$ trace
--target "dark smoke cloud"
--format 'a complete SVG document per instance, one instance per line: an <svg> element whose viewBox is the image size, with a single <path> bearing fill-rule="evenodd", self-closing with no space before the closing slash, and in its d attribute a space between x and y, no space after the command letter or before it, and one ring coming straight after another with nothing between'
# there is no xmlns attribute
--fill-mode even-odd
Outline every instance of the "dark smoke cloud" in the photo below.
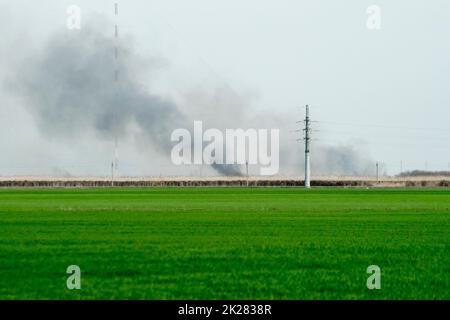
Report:
<svg viewBox="0 0 450 320"><path fill-rule="evenodd" d="M170 132L184 123L186 119L173 103L156 95L150 94L139 81L139 71L134 64L138 64L140 59L128 49L121 48L117 66L119 73L118 82L114 81L115 65L113 40L91 29L84 29L80 32L54 36L39 55L29 63L25 64L16 87L19 93L28 100L27 105L43 133L62 138L75 137L86 131L94 130L100 137L107 139L121 138L127 134L127 127L132 123L137 124L148 138L158 148L163 151L169 150Z"/></svg>
<svg viewBox="0 0 450 320"><path fill-rule="evenodd" d="M373 162L366 157L354 147L346 145L342 145L340 146L318 146L313 148L312 151L311 156L313 160L311 167L312 172L318 172L322 175L329 175L362 176L373 175Z"/></svg>
<svg viewBox="0 0 450 320"><path fill-rule="evenodd" d="M23 64L18 76L13 82L16 93L25 98L27 107L37 123L42 133L53 138L69 139L78 137L86 132L92 131L102 139L112 140L126 137L130 125L137 125L145 136L147 141L153 144L157 151L169 155L171 147L170 134L175 128L189 128L191 123L173 102L149 91L138 79L145 78L144 73L152 72L150 68L152 64L139 58L133 51L130 43L120 48L118 61L114 56L114 40L91 28L87 27L80 31L55 35L37 56ZM214 164L213 169L224 175L240 175L240 170L232 166ZM119 74L115 82L115 72L116 68Z"/></svg>
<svg viewBox="0 0 450 320"><path fill-rule="evenodd" d="M169 156L171 147L170 134L175 128L191 128L193 119L204 120L205 126L222 129L231 128L288 128L295 122L290 114L265 114L249 112L250 99L235 92L226 86L211 92L197 90L185 95L183 109L171 100L152 92L150 85L143 81L148 74L153 75L162 62L158 60L144 59L137 55L130 41L122 41L117 66L114 56L114 39L86 25L81 31L58 34L50 38L46 45L36 54L28 56L21 66L15 69L8 88L24 99L24 104L32 115L42 134L48 137L64 140L75 139L86 133L93 133L102 139L113 141L115 137L126 138L130 131L130 127L138 127L145 138L145 142L151 143L159 153ZM358 151L350 147L329 147L321 146L313 149L312 160L313 175L326 174L363 175L370 171L371 162L360 156ZM286 134L281 137L280 148L281 174L297 174L303 171L303 160L301 147L291 141L293 137ZM237 165L215 165L211 168L224 175L237 176L242 175L242 168ZM119 81L114 82L114 72L116 65L119 72ZM188 117L185 107L194 112L194 119Z"/></svg>
<svg viewBox="0 0 450 320"><path fill-rule="evenodd" d="M211 165L215 170L227 176L242 176L242 172L238 165L216 164L215 163Z"/></svg>

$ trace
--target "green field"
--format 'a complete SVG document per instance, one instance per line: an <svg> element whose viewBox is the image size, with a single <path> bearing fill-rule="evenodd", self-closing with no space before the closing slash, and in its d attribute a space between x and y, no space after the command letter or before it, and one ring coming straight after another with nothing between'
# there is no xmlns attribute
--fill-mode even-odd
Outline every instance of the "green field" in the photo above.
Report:
<svg viewBox="0 0 450 320"><path fill-rule="evenodd" d="M328 189L270 188L125 188L116 189L0 189L0 299L387 299L450 299L450 189ZM81 290L67 290L66 285L68 265L79 265L82 271ZM368 265L379 265L382 273L381 290L367 290Z"/></svg>

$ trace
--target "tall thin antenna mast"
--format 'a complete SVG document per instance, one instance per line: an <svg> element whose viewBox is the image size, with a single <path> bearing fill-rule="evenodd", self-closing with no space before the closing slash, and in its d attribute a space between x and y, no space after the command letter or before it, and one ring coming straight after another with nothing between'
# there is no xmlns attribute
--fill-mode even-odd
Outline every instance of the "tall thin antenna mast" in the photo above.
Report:
<svg viewBox="0 0 450 320"><path fill-rule="evenodd" d="M309 109L309 105L306 105L306 109L305 126L304 130L305 132L305 139L304 137L305 145L305 188L310 188L310 124Z"/></svg>
<svg viewBox="0 0 450 320"><path fill-rule="evenodd" d="M115 89L117 90L118 79L119 75L118 65L118 39L119 35L118 24L118 20L119 8L118 3L115 3L115 17L116 21L115 26L115 36L114 34L115 39L114 46L115 44L114 50L115 68L114 75L114 79L116 87ZM117 114L115 114L115 120L114 127L115 125L114 132L115 130L114 145L114 150L113 171L113 178L118 176L118 147L117 126L118 119L117 118Z"/></svg>
<svg viewBox="0 0 450 320"><path fill-rule="evenodd" d="M249 163L247 159L246 164L246 185L248 188L249 184Z"/></svg>

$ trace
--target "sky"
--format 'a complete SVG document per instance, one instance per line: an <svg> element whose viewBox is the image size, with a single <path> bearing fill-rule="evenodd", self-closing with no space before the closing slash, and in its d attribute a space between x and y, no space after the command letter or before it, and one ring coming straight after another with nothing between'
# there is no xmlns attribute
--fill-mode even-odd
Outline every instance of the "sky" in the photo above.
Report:
<svg viewBox="0 0 450 320"><path fill-rule="evenodd" d="M313 123L313 144L325 148L350 148L368 163L379 161L387 174L396 174L401 170L450 170L450 58L450 2L443 0L375 1L353 0L339 1L195 0L64 1L58 0L27 1L23 0L0 0L0 25L2 32L0 43L0 68L4 70L0 75L0 146L3 155L0 160L0 175L49 174L102 175L108 172L112 143L93 134L65 140L40 128L32 102L23 102L25 92L20 90L21 83L13 80L21 72L27 77L28 63L31 67L56 33L71 37L67 25L67 6L74 5L81 7L81 30L100 27L107 35L117 22L120 32L120 41L132 47L134 57L143 64L139 77L157 95L173 102L194 120L209 119L211 126L268 126L282 130L284 147L294 152L280 154L294 161L285 160L288 174L301 174L302 146L295 131L300 125L295 123L304 117L304 105L310 104ZM127 135L119 145L123 174L130 175L174 173L166 158L155 152L140 152L148 146L135 135ZM375 5L381 9L380 29L372 30L367 27L367 7ZM221 95L227 96L220 111L213 105ZM196 174L198 169L185 168L175 173ZM114 2L119 3L119 16L114 15ZM324 153L317 151L316 163Z"/></svg>

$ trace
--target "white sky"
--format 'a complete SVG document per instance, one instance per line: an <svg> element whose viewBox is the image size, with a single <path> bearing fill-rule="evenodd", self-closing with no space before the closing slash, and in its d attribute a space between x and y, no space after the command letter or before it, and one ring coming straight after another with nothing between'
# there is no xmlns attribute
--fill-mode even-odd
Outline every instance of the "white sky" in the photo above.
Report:
<svg viewBox="0 0 450 320"><path fill-rule="evenodd" d="M386 0L382 1L346 0L313 0L307 1L269 0L139 0L117 1L95 0L78 1L44 0L39 1L11 0L0 0L0 14L3 37L11 41L19 41L17 36L38 46L55 30L65 28L67 5L76 4L83 10L82 23L101 14L114 20L114 2L120 2L119 22L121 34L131 34L141 55L157 54L166 58L171 67L161 85L169 91L214 79L225 83L239 92L249 92L254 96L253 105L266 117L282 113L292 114L292 123L279 123L283 129L295 129L295 120L301 119L301 105L312 104L312 118L323 123L316 123L318 143L365 145L373 159L385 162L390 173L397 173L402 159L405 169L421 169L448 170L450 164L450 2L446 0ZM28 154L33 146L40 150L32 141L38 133L32 129L22 134L11 137L14 128L29 122L27 115L8 102L4 88L0 88L4 102L0 108L0 148L18 154ZM382 8L381 30L375 31L366 29L367 7L374 4ZM15 48L3 47L0 51L8 59ZM0 167L10 166L7 159L0 160ZM386 126L365 126L371 124Z"/></svg>

